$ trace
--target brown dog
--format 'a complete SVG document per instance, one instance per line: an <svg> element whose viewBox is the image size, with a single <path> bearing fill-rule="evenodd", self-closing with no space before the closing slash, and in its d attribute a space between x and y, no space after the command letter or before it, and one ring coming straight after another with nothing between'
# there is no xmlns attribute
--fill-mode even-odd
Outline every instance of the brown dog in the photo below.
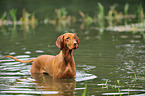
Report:
<svg viewBox="0 0 145 96"><path fill-rule="evenodd" d="M58 37L56 42L56 46L61 49L60 53L59 54L55 56L49 55L42 55L34 59L30 60L24 61L17 59L15 57L8 55L3 57L9 57L15 60L20 62L25 63L33 62L32 66L31 67L31 73L47 73L51 76L53 76L53 78L64 78L75 77L76 73L75 62L74 63L73 53L73 49L77 49L78 48L79 40L77 36L75 34L71 33L66 33Z"/></svg>

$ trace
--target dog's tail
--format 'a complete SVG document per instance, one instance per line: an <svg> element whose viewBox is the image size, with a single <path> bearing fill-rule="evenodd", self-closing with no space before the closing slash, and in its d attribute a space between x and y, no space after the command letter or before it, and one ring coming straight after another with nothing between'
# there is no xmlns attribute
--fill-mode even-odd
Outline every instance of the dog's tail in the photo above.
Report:
<svg viewBox="0 0 145 96"><path fill-rule="evenodd" d="M4 56L4 58L7 57L9 57L15 60L16 61L24 63L29 63L34 61L36 59L33 59L25 61L20 60L12 56L8 55L6 56Z"/></svg>

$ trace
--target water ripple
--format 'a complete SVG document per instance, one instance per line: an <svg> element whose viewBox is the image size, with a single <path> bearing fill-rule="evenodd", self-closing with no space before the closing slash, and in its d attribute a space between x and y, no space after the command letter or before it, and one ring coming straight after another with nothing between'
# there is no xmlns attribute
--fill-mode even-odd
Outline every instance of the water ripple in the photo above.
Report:
<svg viewBox="0 0 145 96"><path fill-rule="evenodd" d="M5 65L12 65L13 66L15 64L20 64L20 62L8 62L4 63L1 64Z"/></svg>
<svg viewBox="0 0 145 96"><path fill-rule="evenodd" d="M77 71L76 74L76 82L85 81L85 80L89 80L97 78L98 77L92 74L88 74L82 71Z"/></svg>
<svg viewBox="0 0 145 96"><path fill-rule="evenodd" d="M4 93L15 94L13 93L18 94L58 94L58 91L38 91L28 90L30 91L26 90L27 91L15 90L17 91L11 90L13 91L1 91L1 93Z"/></svg>

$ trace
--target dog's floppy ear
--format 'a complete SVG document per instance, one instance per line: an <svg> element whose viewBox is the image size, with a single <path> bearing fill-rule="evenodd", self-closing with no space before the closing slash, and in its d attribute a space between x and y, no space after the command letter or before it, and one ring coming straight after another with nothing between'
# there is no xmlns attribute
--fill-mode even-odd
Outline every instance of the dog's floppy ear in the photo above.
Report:
<svg viewBox="0 0 145 96"><path fill-rule="evenodd" d="M79 37L78 39L77 35L75 35L77 43L79 44Z"/></svg>
<svg viewBox="0 0 145 96"><path fill-rule="evenodd" d="M60 49L62 50L64 46L64 39L63 41L64 37L63 35L62 35L58 37L56 41L56 46Z"/></svg>

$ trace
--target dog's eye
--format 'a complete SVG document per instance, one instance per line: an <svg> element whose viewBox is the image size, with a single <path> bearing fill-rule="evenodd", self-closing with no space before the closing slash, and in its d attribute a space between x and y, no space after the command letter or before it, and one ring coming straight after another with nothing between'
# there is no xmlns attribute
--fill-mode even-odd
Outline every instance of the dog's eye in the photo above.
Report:
<svg viewBox="0 0 145 96"><path fill-rule="evenodd" d="M67 37L66 40L69 40L69 37Z"/></svg>
<svg viewBox="0 0 145 96"><path fill-rule="evenodd" d="M76 37L73 38L76 39Z"/></svg>

